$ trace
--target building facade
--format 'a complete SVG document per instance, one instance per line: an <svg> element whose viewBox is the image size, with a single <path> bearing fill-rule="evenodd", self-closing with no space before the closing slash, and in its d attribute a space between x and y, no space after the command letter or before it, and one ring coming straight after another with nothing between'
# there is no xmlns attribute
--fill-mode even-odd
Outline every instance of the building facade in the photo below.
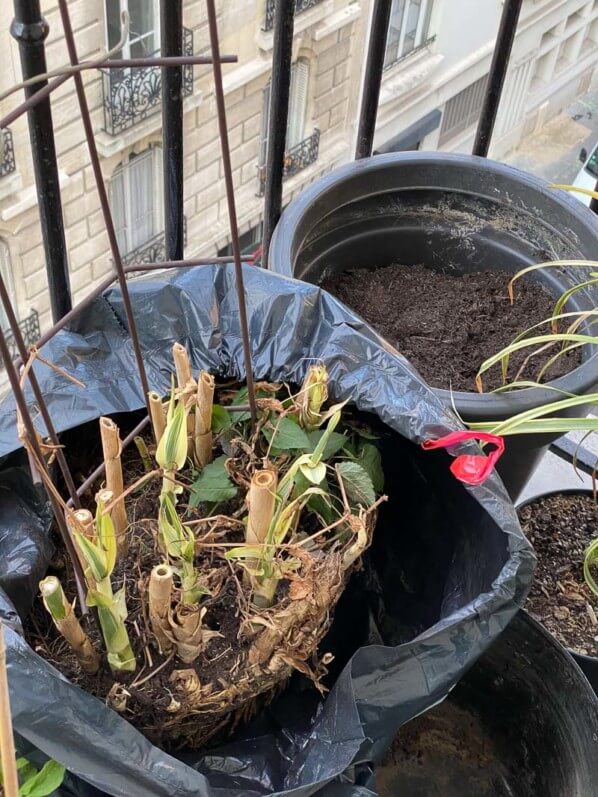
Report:
<svg viewBox="0 0 598 797"><path fill-rule="evenodd" d="M377 153L419 148L469 151L481 105L503 0L390 0L392 8L375 143ZM352 158L372 0L297 0L283 201L286 205L307 183ZM156 67L105 72L84 72L84 80L121 251L127 265L164 259L161 130L161 73ZM598 0L525 0L491 154L498 157L596 83L598 56ZM260 243L272 47L273 0L218 0L221 52L238 54L238 63L224 66L224 85L241 242L247 252ZM0 268L13 295L23 330L32 339L51 323L44 258L26 119L21 117L0 141ZM186 257L228 254L230 241L210 66L184 69L184 149ZM113 267L72 82L68 82L52 95L52 100L73 300L77 301ZM159 0L71 0L70 8L81 60L95 58L120 40L120 12L127 9L131 17L130 36L122 56L141 57L159 50ZM185 53L206 54L210 52L204 0L184 0ZM0 92L21 80L17 45L10 34L7 14L0 29ZM56 0L43 0L42 7L50 27L46 53L50 70L64 64L67 58ZM0 111L6 113L22 95L16 94L1 103Z"/></svg>

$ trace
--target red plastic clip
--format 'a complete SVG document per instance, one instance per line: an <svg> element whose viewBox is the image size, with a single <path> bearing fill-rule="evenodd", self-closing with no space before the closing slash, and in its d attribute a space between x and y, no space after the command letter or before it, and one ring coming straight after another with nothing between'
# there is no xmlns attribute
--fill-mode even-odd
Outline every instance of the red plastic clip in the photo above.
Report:
<svg viewBox="0 0 598 797"><path fill-rule="evenodd" d="M470 454L460 455L455 458L450 466L450 470L457 479L469 485L480 485L488 478L505 448L503 437L484 432L468 431L461 431L451 433L436 440L427 440L422 443L423 450L431 450L441 448L448 448L461 442L469 440L476 440L496 446L487 456Z"/></svg>

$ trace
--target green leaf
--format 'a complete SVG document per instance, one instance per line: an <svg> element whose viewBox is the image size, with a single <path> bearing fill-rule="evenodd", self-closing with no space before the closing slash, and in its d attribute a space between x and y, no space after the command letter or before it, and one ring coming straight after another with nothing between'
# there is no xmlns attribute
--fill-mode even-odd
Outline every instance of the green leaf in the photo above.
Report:
<svg viewBox="0 0 598 797"><path fill-rule="evenodd" d="M233 425L233 419L228 411L220 405L214 403L212 410L212 415L211 426L212 432L217 433L228 430Z"/></svg>
<svg viewBox="0 0 598 797"><path fill-rule="evenodd" d="M172 414L169 407L169 419L164 432L158 445L155 457L159 466L166 470L180 470L186 462L188 445L187 436L187 415L183 401L179 400Z"/></svg>
<svg viewBox="0 0 598 797"><path fill-rule="evenodd" d="M227 550L224 555L226 559L256 559L261 557L265 551L263 546L244 545Z"/></svg>
<svg viewBox="0 0 598 797"><path fill-rule="evenodd" d="M109 575L107 567L106 554L100 547L89 540L84 535L77 531L74 531L74 536L77 544L84 558L88 565L92 575L96 581L101 581Z"/></svg>
<svg viewBox="0 0 598 797"><path fill-rule="evenodd" d="M348 498L351 503L360 505L367 507L374 503L375 499L375 494L372 480L364 468L356 462L346 461L336 465L337 471L342 480Z"/></svg>
<svg viewBox="0 0 598 797"><path fill-rule="evenodd" d="M347 442L347 437L341 433L333 432L328 436L321 458L324 462L328 460L344 448ZM310 453L314 452L320 440L325 433L321 428L308 433L308 437L310 442L310 447L306 450Z"/></svg>
<svg viewBox="0 0 598 797"><path fill-rule="evenodd" d="M294 421L288 417L283 417L263 429L263 433L269 444L274 438L276 449L286 451L297 449L304 450L311 450L311 446L309 438L306 432Z"/></svg>
<svg viewBox="0 0 598 797"><path fill-rule="evenodd" d="M305 464L300 467L300 471L312 484L319 485L324 479L326 475L326 465L322 462L314 466L310 466Z"/></svg>
<svg viewBox="0 0 598 797"><path fill-rule="evenodd" d="M374 445L370 443L365 443L361 451L361 455L359 459L359 463L368 474L373 484L376 493L382 493L384 486L384 474L382 466L382 461L379 449Z"/></svg>
<svg viewBox="0 0 598 797"><path fill-rule="evenodd" d="M202 502L216 503L228 500L236 496L238 490L229 477L225 467L226 455L221 455L203 469L198 478L191 487L190 506L195 507Z"/></svg>
<svg viewBox="0 0 598 797"><path fill-rule="evenodd" d="M25 782L20 788L20 797L46 797L59 788L63 781L65 772L65 767L53 760L49 760L35 776Z"/></svg>

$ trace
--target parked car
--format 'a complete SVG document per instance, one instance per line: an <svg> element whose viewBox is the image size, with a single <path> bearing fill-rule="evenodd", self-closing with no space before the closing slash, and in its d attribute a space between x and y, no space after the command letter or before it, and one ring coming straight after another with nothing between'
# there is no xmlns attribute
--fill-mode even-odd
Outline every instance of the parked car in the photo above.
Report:
<svg viewBox="0 0 598 797"><path fill-rule="evenodd" d="M579 160L584 164L574 181L573 186L586 189L595 190L598 179L598 142L589 153L585 147L580 150ZM589 206L591 201L591 196L576 192L574 195L582 202Z"/></svg>

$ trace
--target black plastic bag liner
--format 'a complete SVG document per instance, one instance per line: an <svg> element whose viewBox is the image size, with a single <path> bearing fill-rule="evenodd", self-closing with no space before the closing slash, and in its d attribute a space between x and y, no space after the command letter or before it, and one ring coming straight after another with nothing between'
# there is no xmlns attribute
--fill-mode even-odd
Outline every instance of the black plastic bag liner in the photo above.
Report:
<svg viewBox="0 0 598 797"><path fill-rule="evenodd" d="M327 365L334 400L350 399L360 410L372 413L381 430L388 503L384 506L365 568L354 577L338 606L327 649L336 651L331 690L324 700L302 678L295 678L286 692L263 715L221 749L181 752L181 761L155 747L121 717L73 685L35 654L15 630L7 631L9 676L15 728L24 738L89 783L109 794L127 797L249 797L260 795L311 795L324 788L331 797L368 795L367 786L331 783L354 763L371 761L385 751L401 725L441 700L466 670L506 626L525 596L533 571L533 555L518 526L515 512L497 476L492 476L482 487L468 488L451 477L447 452L423 453L418 443L460 427L407 362L388 349L374 332L321 289L246 266L245 278L255 377L300 383L310 362L317 358ZM168 390L173 340L186 344L195 367L243 380L243 358L233 266L209 266L132 281L130 289L152 388ZM119 290L112 289L96 302L71 329L58 334L44 349L44 356L86 383L85 391L38 362L36 370L58 430L76 427L102 414L136 410L143 404ZM20 472L8 472L0 485L0 588L0 613L16 627L13 604L23 612L50 557L46 533L49 523L37 495ZM0 408L0 456L17 448L13 399L7 398Z"/></svg>

